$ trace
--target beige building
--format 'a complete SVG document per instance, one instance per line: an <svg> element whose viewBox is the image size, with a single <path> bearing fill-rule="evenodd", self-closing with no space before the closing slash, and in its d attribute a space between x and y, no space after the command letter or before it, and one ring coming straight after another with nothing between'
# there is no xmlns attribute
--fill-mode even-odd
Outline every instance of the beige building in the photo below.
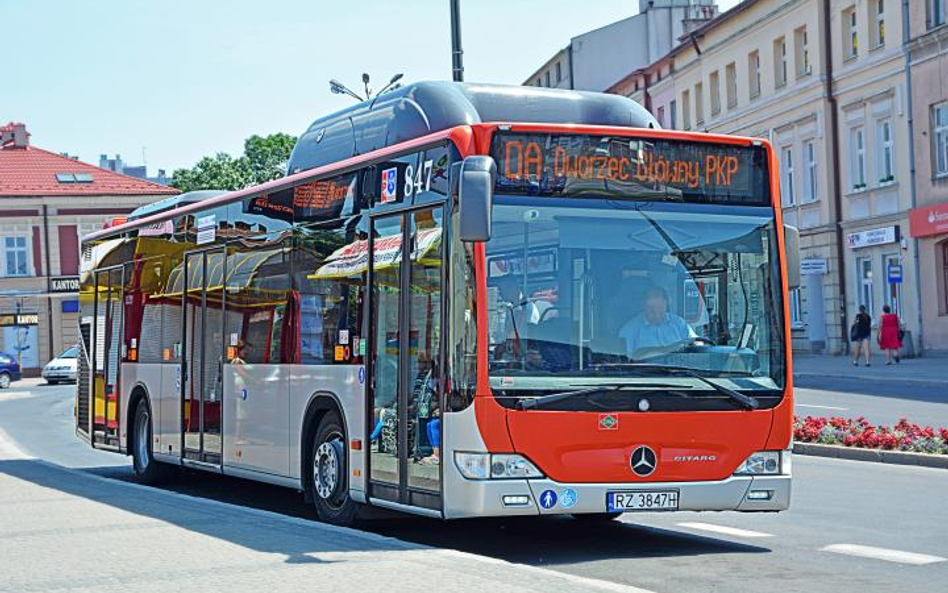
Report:
<svg viewBox="0 0 948 593"><path fill-rule="evenodd" d="M101 228L111 218L125 215L140 206L177 193L175 189L102 169L32 145L25 124L12 122L0 127L0 350L18 358L25 375L36 375L51 358L78 341L79 240L84 235Z"/></svg>
<svg viewBox="0 0 948 593"><path fill-rule="evenodd" d="M902 44L902 5L897 0L747 0L691 32L663 59L637 71L611 89L639 100L674 128L769 138L778 153L784 221L801 229L802 286L790 294L794 347L799 350L840 353L848 347L848 325L861 303L878 319L883 303L892 306L903 319L910 336L910 351L916 345L920 323L913 243L907 239L911 186L905 54Z"/></svg>
<svg viewBox="0 0 948 593"><path fill-rule="evenodd" d="M909 41L912 132L913 143L907 148L913 151L916 204L910 215L912 239L917 242L921 290L925 296L922 300L923 349L927 352L948 354L948 18L948 0L920 0L909 2Z"/></svg>

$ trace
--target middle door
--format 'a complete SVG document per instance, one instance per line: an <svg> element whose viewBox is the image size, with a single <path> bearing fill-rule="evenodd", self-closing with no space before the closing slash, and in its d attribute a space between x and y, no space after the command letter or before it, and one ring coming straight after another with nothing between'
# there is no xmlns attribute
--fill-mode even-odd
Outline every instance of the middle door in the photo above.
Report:
<svg viewBox="0 0 948 593"><path fill-rule="evenodd" d="M442 359L443 209L438 207L379 217L373 220L371 271L372 293L372 388L370 394L371 425L370 468L371 496L413 506L441 509L441 423L440 414Z"/></svg>

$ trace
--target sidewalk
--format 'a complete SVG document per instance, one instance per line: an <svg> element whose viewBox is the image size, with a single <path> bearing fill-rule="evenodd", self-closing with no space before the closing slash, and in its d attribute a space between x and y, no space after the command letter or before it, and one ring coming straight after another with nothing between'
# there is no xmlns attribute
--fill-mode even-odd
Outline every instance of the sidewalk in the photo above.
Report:
<svg viewBox="0 0 948 593"><path fill-rule="evenodd" d="M927 357L908 359L903 358L900 364L886 365L883 355L875 355L871 358L872 366L868 367L864 366L864 359L860 359L860 367L853 366L851 356L814 355L806 354L793 354L793 377L854 379L873 381L898 382L909 384L936 385L948 386L948 358L940 357Z"/></svg>
<svg viewBox="0 0 948 593"><path fill-rule="evenodd" d="M641 589L445 549L432 548L373 534L108 479L25 457L0 430L0 592L18 593L58 591L108 593L190 591L240 593L307 591L392 593L420 591L505 593L519 591L550 593L582 591L648 592Z"/></svg>

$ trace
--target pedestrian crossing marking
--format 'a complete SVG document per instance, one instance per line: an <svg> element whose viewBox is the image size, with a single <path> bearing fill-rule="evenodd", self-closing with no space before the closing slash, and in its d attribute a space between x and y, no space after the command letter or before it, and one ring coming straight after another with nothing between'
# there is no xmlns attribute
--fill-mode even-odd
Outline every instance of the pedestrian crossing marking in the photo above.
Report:
<svg viewBox="0 0 948 593"><path fill-rule="evenodd" d="M915 565L924 565L946 561L946 558L925 554L853 544L834 544L823 547L822 551L859 557L877 559L892 562Z"/></svg>

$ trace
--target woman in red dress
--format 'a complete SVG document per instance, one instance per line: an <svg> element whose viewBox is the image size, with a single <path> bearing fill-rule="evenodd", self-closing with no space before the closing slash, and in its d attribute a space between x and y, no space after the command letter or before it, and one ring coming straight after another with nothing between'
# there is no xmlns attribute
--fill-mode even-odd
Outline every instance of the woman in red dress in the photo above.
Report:
<svg viewBox="0 0 948 593"><path fill-rule="evenodd" d="M902 345L899 335L900 325L899 319L897 315L892 313L889 305L883 306L883 315L881 316L878 335L878 343L880 348L885 351L886 364L891 366L893 357L896 363L900 362L899 351Z"/></svg>

